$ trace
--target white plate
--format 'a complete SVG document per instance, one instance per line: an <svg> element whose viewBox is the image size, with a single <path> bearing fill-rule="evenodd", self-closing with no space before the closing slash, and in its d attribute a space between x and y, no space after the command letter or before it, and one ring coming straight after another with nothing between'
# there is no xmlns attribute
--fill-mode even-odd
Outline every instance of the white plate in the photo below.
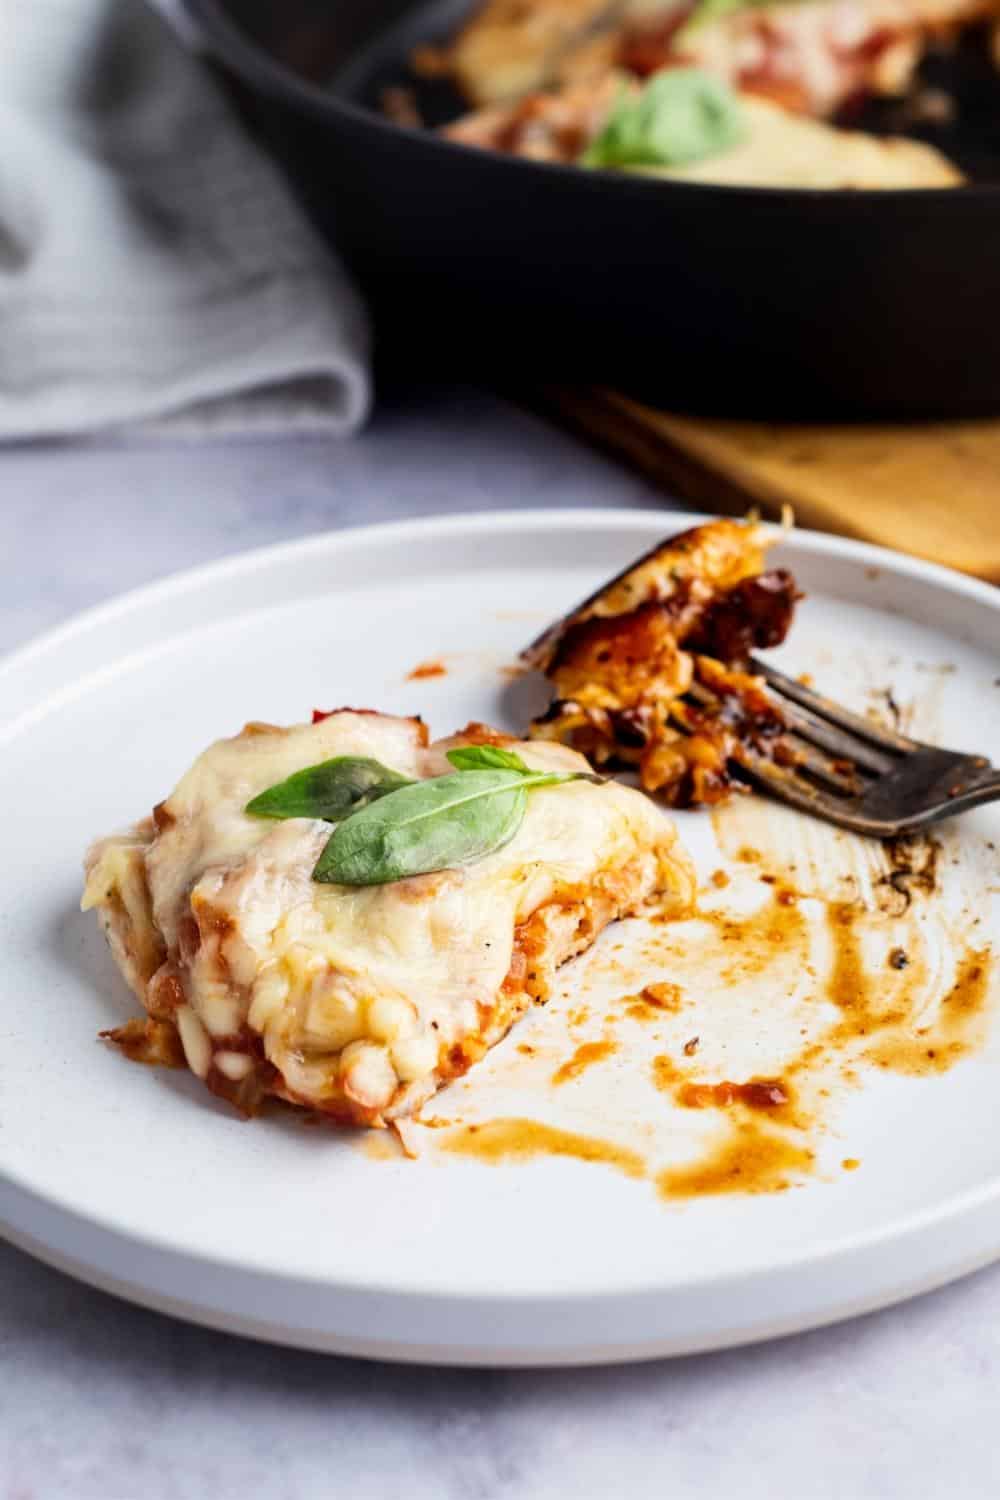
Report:
<svg viewBox="0 0 1000 1500"><path fill-rule="evenodd" d="M686 517L561 511L450 518L341 533L254 553L170 580L91 613L9 659L0 671L0 770L6 805L0 903L5 988L0 1055L0 1226L12 1241L76 1276L140 1302L230 1330L313 1348L402 1359L497 1364L584 1362L683 1353L800 1329L916 1294L985 1263L1000 1253L1000 1133L994 1128L999 1071L992 1043L931 1079L867 1071L860 1087L835 1095L816 1138L817 1170L787 1193L663 1202L652 1186L601 1166L558 1157L496 1166L431 1151L417 1162L377 1159L368 1145L277 1116L242 1124L185 1075L131 1067L94 1037L133 1009L92 921L77 912L81 855L88 841L148 810L207 741L253 718L289 722L343 702L425 714L438 734L474 718L522 724L536 685L500 671L537 628ZM799 532L779 550L810 594L780 659L859 704L889 681L924 730L986 754L1000 749L1000 689L996 686L1000 595L960 576L846 541ZM629 1048L649 1045L634 1023L612 1065L548 1095L516 1044L530 1032L543 1060L572 1052L574 999L614 999L615 965L636 956L607 937L591 965L575 966L555 1000L437 1103L448 1116L556 1110L554 1121L648 1146L651 1128ZM983 809L946 836L945 864L973 882L980 937L995 920L997 815ZM733 1048L760 1062L788 1015L776 990L755 1015L733 1025ZM716 994L693 997L695 1028L726 1050L734 994L717 974ZM681 828L706 874L721 862L708 816L685 816ZM417 662L445 655L447 676L407 681ZM754 873L731 862L736 887ZM698 1130L721 1128L702 1111ZM671 1130L682 1113L662 1105Z"/></svg>

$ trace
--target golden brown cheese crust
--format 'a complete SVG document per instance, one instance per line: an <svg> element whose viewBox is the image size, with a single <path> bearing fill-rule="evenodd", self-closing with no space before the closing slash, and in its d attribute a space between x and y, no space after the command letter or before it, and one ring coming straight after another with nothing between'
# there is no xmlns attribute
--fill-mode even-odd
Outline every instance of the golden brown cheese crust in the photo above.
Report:
<svg viewBox="0 0 1000 1500"><path fill-rule="evenodd" d="M693 895L693 875L669 821L640 794L615 784L570 783L533 793L522 826L506 847L468 866L365 889L318 885L310 878L330 825L303 818L274 823L245 815L247 800L290 773L336 754L368 754L415 780L450 770L445 751L456 744L519 743L479 723L433 746L420 722L342 710L288 730L258 724L208 749L137 833L95 845L88 859L84 906L97 908L116 959L150 1017L107 1034L130 1058L174 1062L179 1051L208 1088L249 1115L271 1094L351 1125L379 1125L412 1113L446 1081L464 1071L501 1037L530 1003L545 1001L557 967L588 947L606 924L652 903L665 912L686 910ZM562 746L525 744L518 750L538 768L585 769L578 755Z"/></svg>
<svg viewBox="0 0 1000 1500"><path fill-rule="evenodd" d="M532 736L571 745L598 765L615 764L636 767L643 787L680 806L720 801L732 788L732 771L746 751L779 754L784 723L759 680L744 669L752 651L779 644L787 632L798 593L789 573L764 571L764 553L773 538L767 527L719 520L686 532L653 550L536 641L524 656L548 675L556 695L550 709L531 726Z"/></svg>

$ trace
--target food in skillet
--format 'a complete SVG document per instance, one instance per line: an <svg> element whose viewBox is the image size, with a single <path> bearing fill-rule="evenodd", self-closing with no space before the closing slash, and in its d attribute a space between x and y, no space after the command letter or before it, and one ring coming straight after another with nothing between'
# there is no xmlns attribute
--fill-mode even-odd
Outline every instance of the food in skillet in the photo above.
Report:
<svg viewBox="0 0 1000 1500"><path fill-rule="evenodd" d="M556 693L549 710L532 724L530 732L535 740L554 740L582 752L594 765L636 768L642 786L678 806L718 802L730 794L734 770L747 750L781 759L786 725L760 679L747 669L752 651L779 645L787 635L799 593L787 570L765 570L765 553L780 532L759 523L719 520L685 531L654 549L540 637L523 655L528 664L546 673Z"/></svg>
<svg viewBox="0 0 1000 1500"><path fill-rule="evenodd" d="M938 151L920 143L838 129L837 113L871 96L904 94L929 46L940 44L964 25L1000 14L1000 0L781 0L778 4L739 0L511 0L487 0L445 50L416 57L417 65L447 73L475 108L443 129L451 139L535 160L642 171L718 184L812 188L955 187L962 174Z"/></svg>
<svg viewBox="0 0 1000 1500"><path fill-rule="evenodd" d="M701 66L734 85L818 117L827 117L846 101L864 93L897 93L905 86L926 49L969 23L1000 15L999 0L781 0L765 4L757 0L485 0L446 49L417 57L416 64L449 74L473 106L509 101L537 90L574 82L590 82L617 68L642 79L668 66Z"/></svg>
<svg viewBox="0 0 1000 1500"><path fill-rule="evenodd" d="M606 924L651 905L669 914L686 912L694 893L694 875L667 816L638 791L596 777L579 753L556 743L521 743L479 725L432 745L420 720L342 709L290 729L256 724L206 750L152 816L129 834L103 839L89 852L83 907L97 909L114 958L148 1015L108 1034L126 1053L143 1061L185 1063L212 1090L249 1115L271 1094L345 1124L377 1126L412 1114L447 1080L468 1070L530 1004L545 1001L556 968L589 947Z"/></svg>
<svg viewBox="0 0 1000 1500"><path fill-rule="evenodd" d="M725 83L698 69L668 69L642 85L620 74L476 111L444 130L451 139L527 158L654 175L670 179L756 187L889 189L956 186L963 175L934 147L902 138L880 138L857 131L847 131L792 113L760 97L736 95Z"/></svg>

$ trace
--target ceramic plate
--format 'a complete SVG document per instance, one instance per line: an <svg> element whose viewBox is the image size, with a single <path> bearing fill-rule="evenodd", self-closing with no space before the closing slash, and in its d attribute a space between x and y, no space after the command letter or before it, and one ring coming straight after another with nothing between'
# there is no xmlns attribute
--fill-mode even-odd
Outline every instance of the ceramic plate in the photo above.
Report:
<svg viewBox="0 0 1000 1500"><path fill-rule="evenodd" d="M186 1074L132 1066L95 1037L134 1011L93 920L78 913L81 859L88 841L149 811L207 742L253 718L287 723L344 703L424 715L437 735L477 718L518 729L545 698L538 681L509 670L519 649L547 622L687 517L563 511L449 518L340 533L244 556L172 579L93 612L10 658L0 670L0 775L6 791L0 906L5 988L0 1055L0 1227L14 1242L72 1274L134 1300L221 1328L313 1348L391 1358L504 1365L632 1359L704 1349L819 1325L938 1285L1000 1254L1000 1134L995 1127L1000 1028L991 1028L1000 817L990 808L891 850L857 841L756 799L678 819L703 881L698 914L682 924L622 923L562 975L557 995L425 1111L418 1160L404 1159L391 1134L341 1135L278 1108L244 1124ZM858 707L964 749L1000 753L1000 593L934 567L838 539L798 532L775 551L809 594L778 663ZM715 1084L776 1081L786 1103L754 1109Z"/></svg>

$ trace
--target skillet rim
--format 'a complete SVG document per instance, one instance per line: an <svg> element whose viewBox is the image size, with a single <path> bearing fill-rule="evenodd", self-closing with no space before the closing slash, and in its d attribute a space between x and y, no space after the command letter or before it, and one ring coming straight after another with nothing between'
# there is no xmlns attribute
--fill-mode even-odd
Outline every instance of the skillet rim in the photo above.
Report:
<svg viewBox="0 0 1000 1500"><path fill-rule="evenodd" d="M991 208L1000 201L1000 183L970 183L960 186L883 189L770 187L674 181L597 169L582 171L573 165L527 159L447 139L434 132L402 125L305 80L253 39L232 19L224 0L181 0L182 6L195 20L211 53L256 88L321 118L344 116L352 124L406 141L433 155L471 154L536 177L574 181L581 190L613 191L664 202L667 192L676 203L725 198L735 203L789 207L826 204L872 211L876 201L889 209L921 209L959 203L968 211Z"/></svg>

